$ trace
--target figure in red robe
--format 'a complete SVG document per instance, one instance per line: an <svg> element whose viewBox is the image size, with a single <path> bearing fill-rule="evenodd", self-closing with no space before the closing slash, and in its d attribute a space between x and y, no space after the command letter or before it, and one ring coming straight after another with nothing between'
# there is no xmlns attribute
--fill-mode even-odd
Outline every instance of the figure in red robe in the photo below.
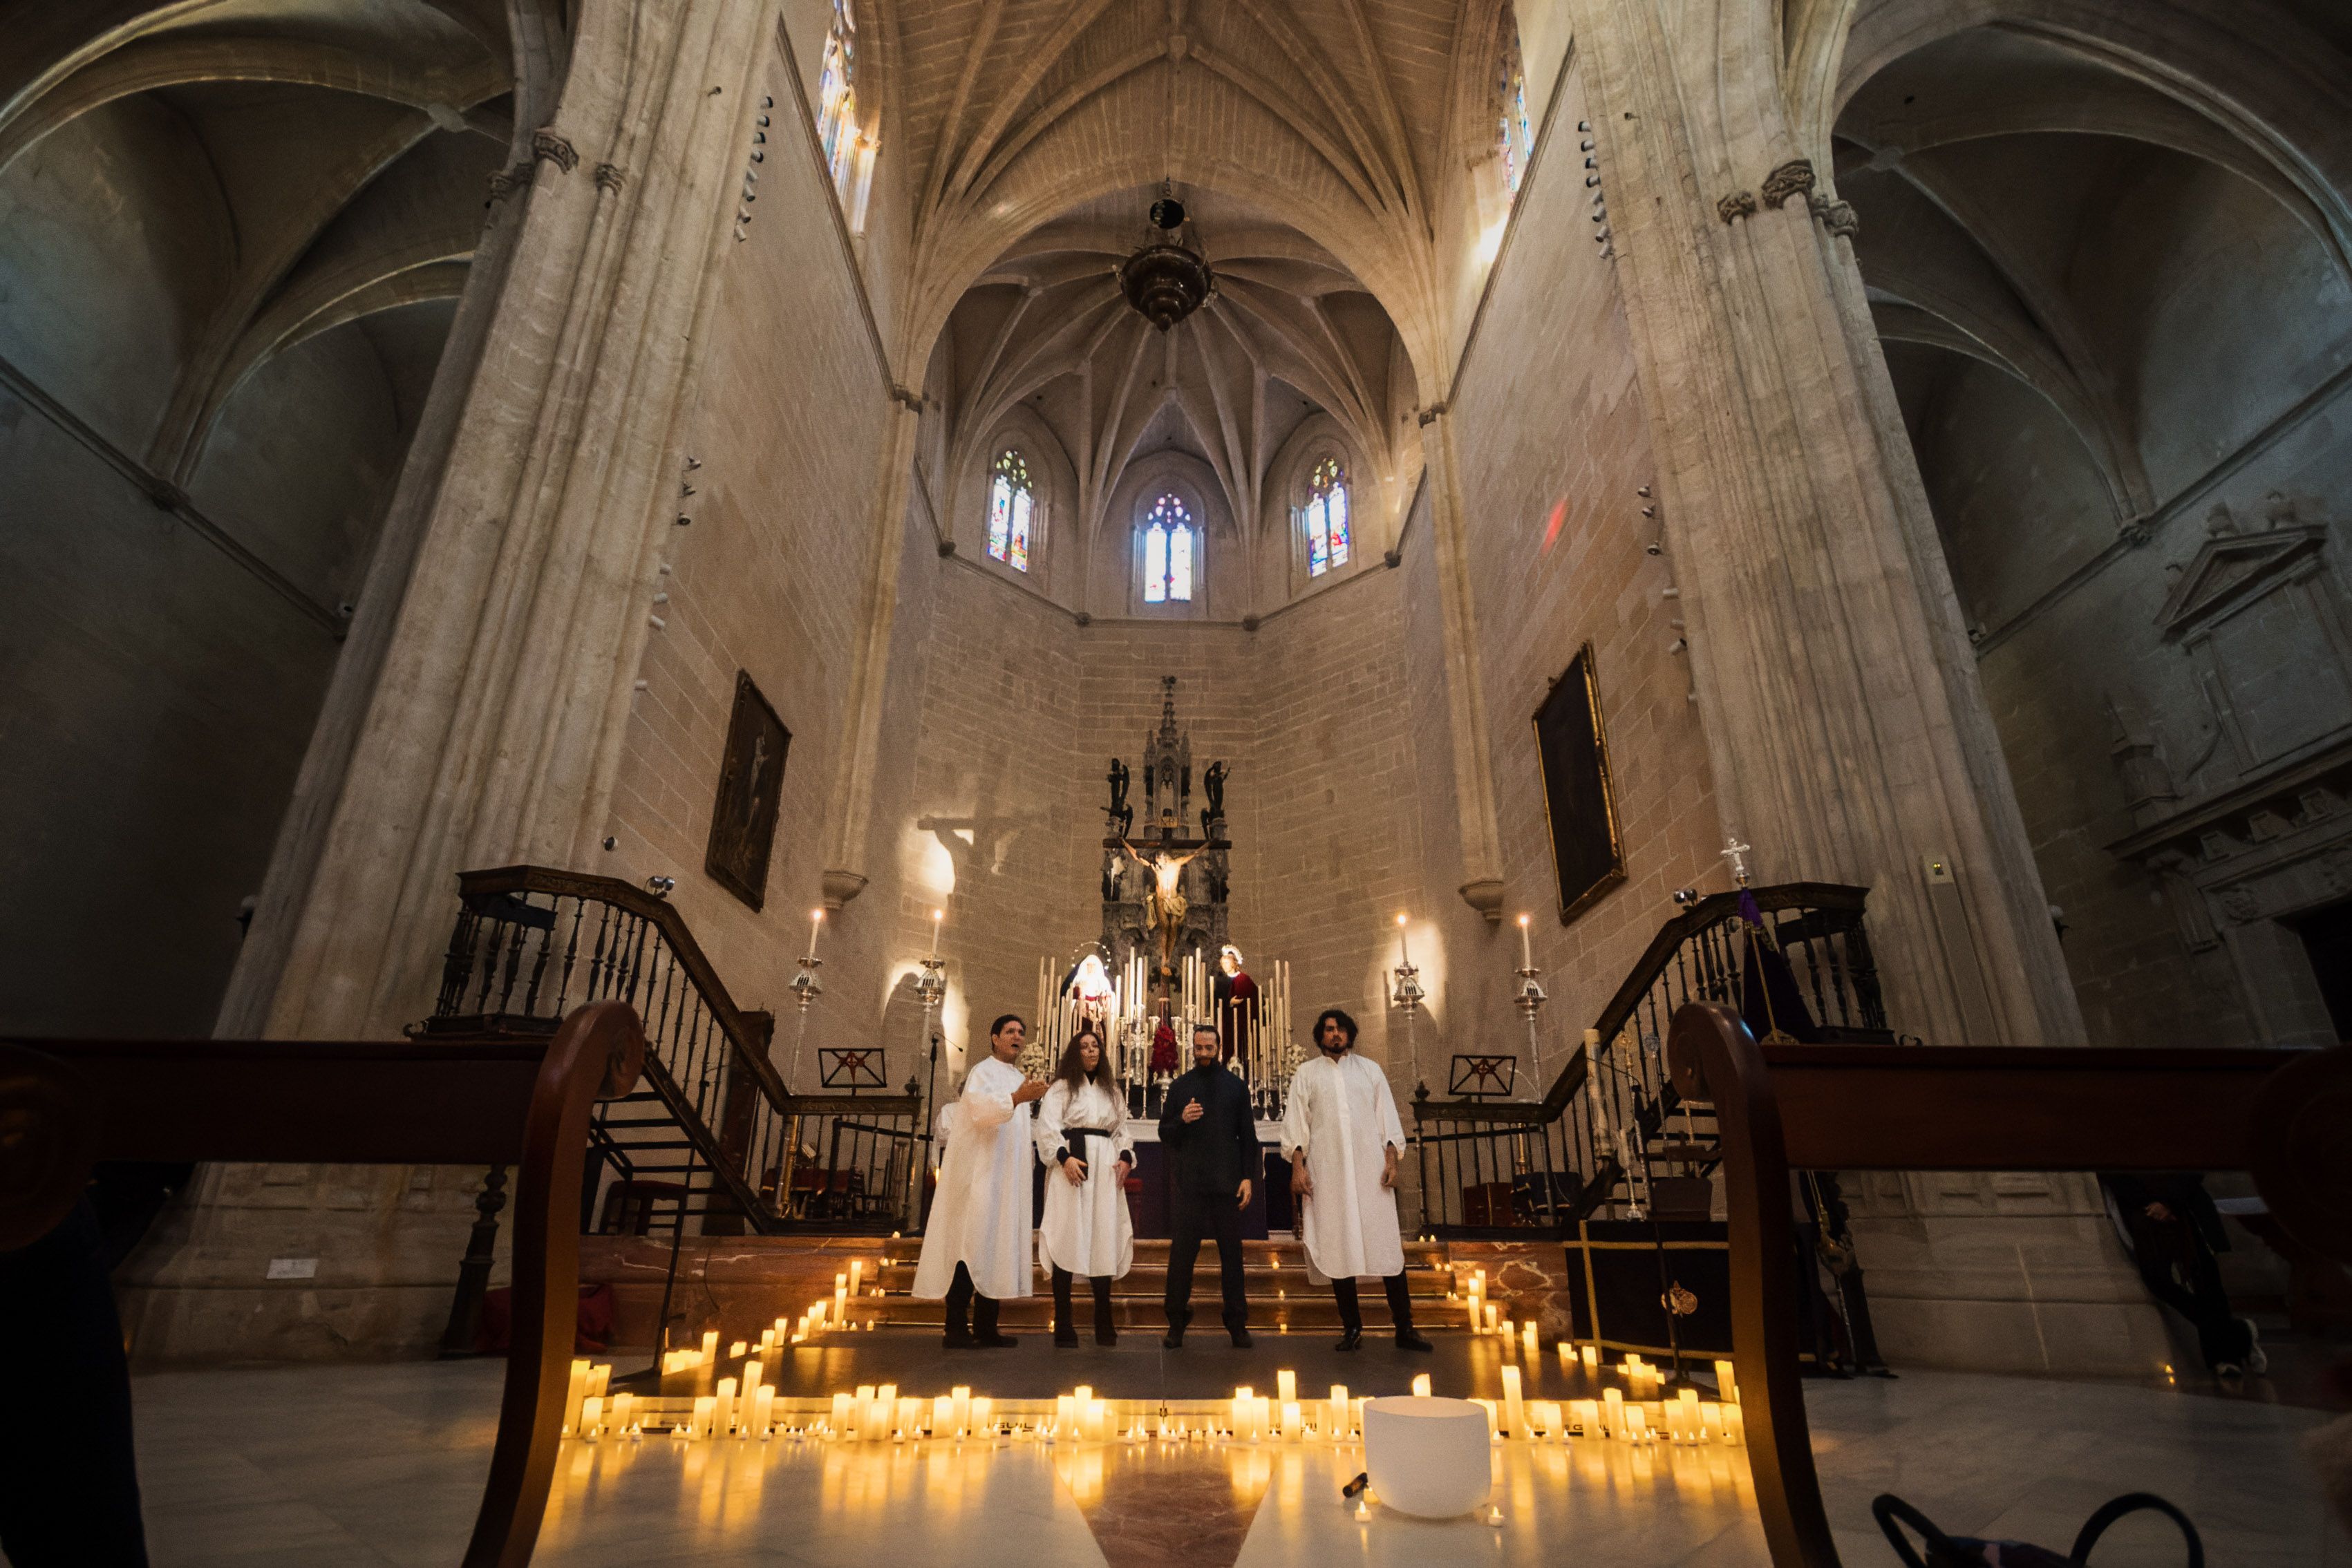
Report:
<svg viewBox="0 0 2352 1568"><path fill-rule="evenodd" d="M1244 971L1242 956L1236 946L1227 943L1221 948L1217 974L1212 979L1216 1009L1216 1021L1222 1043L1223 1061L1230 1062L1246 1047L1249 1030L1259 1015L1259 991L1254 979Z"/></svg>

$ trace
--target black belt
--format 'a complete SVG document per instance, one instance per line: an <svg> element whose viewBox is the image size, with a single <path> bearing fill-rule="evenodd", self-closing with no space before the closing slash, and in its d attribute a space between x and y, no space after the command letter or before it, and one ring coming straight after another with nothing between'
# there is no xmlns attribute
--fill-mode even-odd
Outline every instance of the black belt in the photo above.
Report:
<svg viewBox="0 0 2352 1568"><path fill-rule="evenodd" d="M1117 1135L1112 1129L1087 1127L1066 1127L1063 1129L1064 1145L1057 1151L1056 1165L1071 1156L1068 1145L1070 1140L1086 1138L1101 1139L1112 1139Z"/></svg>

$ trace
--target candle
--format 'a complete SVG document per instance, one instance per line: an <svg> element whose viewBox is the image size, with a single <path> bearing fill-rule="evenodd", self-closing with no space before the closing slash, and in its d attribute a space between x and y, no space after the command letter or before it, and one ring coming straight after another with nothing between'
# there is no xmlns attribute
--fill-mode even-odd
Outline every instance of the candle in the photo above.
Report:
<svg viewBox="0 0 2352 1568"><path fill-rule="evenodd" d="M744 1398L748 1400L755 1389L761 1386L764 1372L764 1363L760 1360L752 1360L746 1363L741 1385Z"/></svg>
<svg viewBox="0 0 2352 1568"><path fill-rule="evenodd" d="M1524 1322L1521 1330L1525 1353L1531 1357L1539 1354L1539 1326L1538 1321L1530 1319Z"/></svg>
<svg viewBox="0 0 2352 1568"><path fill-rule="evenodd" d="M1533 1437L1539 1432L1549 1436L1556 1441L1564 1435L1561 1406L1558 1401L1539 1401L1528 1403L1529 1437Z"/></svg>
<svg viewBox="0 0 2352 1568"><path fill-rule="evenodd" d="M847 1281L848 1291L853 1296L862 1294L862 1285L863 1265L862 1260L853 1260L849 1267Z"/></svg>
<svg viewBox="0 0 2352 1568"><path fill-rule="evenodd" d="M1074 1396L1056 1396L1053 1435L1057 1438L1066 1440L1076 1437L1076 1419L1077 1403Z"/></svg>
<svg viewBox="0 0 2352 1568"><path fill-rule="evenodd" d="M934 909L931 915L933 927L929 955L935 957L938 954L940 930L943 920L943 910Z"/></svg>
<svg viewBox="0 0 2352 1568"><path fill-rule="evenodd" d="M961 1437L971 1428L972 1402L970 1385L955 1385L950 1392L951 1409L950 1428L958 1437Z"/></svg>
<svg viewBox="0 0 2352 1568"><path fill-rule="evenodd" d="M735 1378L719 1379L717 1385L713 1414L713 1433L722 1435L730 1428L738 1383Z"/></svg>
<svg viewBox="0 0 2352 1568"><path fill-rule="evenodd" d="M571 1431L576 1423L578 1407L583 1397L589 1370L589 1363L584 1359L575 1359L572 1364L568 1380L564 1408L566 1416L564 1430Z"/></svg>
<svg viewBox="0 0 2352 1568"><path fill-rule="evenodd" d="M1726 1442L1736 1445L1744 1443L1744 1410L1741 1406L1734 1404L1722 1406L1722 1416Z"/></svg>
<svg viewBox="0 0 2352 1568"><path fill-rule="evenodd" d="M1700 1435L1705 1439L1721 1441L1725 1435L1724 1408L1721 1405L1708 1404L1701 1407L1702 1427Z"/></svg>
<svg viewBox="0 0 2352 1568"><path fill-rule="evenodd" d="M1412 1386L1412 1395L1417 1397L1430 1397L1432 1391L1432 1381L1431 1375L1425 1373L1414 1375Z"/></svg>
<svg viewBox="0 0 2352 1568"><path fill-rule="evenodd" d="M907 1437L919 1437L922 1427L924 1403L919 1396L900 1396L896 1402L895 1433Z"/></svg>
<svg viewBox="0 0 2352 1568"><path fill-rule="evenodd" d="M1288 1440L1297 1440L1302 1434L1303 1419L1300 1405L1295 1398L1280 1402L1280 1431L1283 1437Z"/></svg>
<svg viewBox="0 0 2352 1568"><path fill-rule="evenodd" d="M1400 934L1400 967L1410 967L1410 958L1407 934L1407 915L1401 913L1396 916L1396 922Z"/></svg>
<svg viewBox="0 0 2352 1568"><path fill-rule="evenodd" d="M750 1430L764 1440L770 1436L773 1424L773 1406L775 1389L771 1385L761 1385L752 1397L752 1415Z"/></svg>
<svg viewBox="0 0 2352 1568"><path fill-rule="evenodd" d="M1516 1365L1505 1365L1500 1370L1504 1396L1503 1404L1505 1421L1504 1429L1508 1436L1525 1436L1525 1411L1523 1400L1521 1369Z"/></svg>
<svg viewBox="0 0 2352 1568"><path fill-rule="evenodd" d="M847 1275L836 1273L832 1320L836 1326L845 1323L845 1304L847 1293Z"/></svg>
<svg viewBox="0 0 2352 1568"><path fill-rule="evenodd" d="M714 1428L716 1401L712 1396L698 1396L694 1400L688 1425L688 1436L702 1437L710 1435Z"/></svg>
<svg viewBox="0 0 2352 1568"><path fill-rule="evenodd" d="M830 1426L831 1435L836 1438L845 1436L850 1427L852 1396L845 1393L836 1393L832 1396Z"/></svg>
<svg viewBox="0 0 2352 1568"><path fill-rule="evenodd" d="M870 1426L872 1429L867 1435L877 1441L886 1437L891 1427L898 1405L898 1385L894 1383L881 1385L876 1391Z"/></svg>
<svg viewBox="0 0 2352 1568"><path fill-rule="evenodd" d="M806 956L813 959L816 952L818 932L821 928L824 916L824 909L820 907L812 912L812 928L810 941Z"/></svg>
<svg viewBox="0 0 2352 1568"><path fill-rule="evenodd" d="M634 1396L626 1391L614 1396L612 1407L612 1423L616 1430L626 1431L631 1422L634 1401Z"/></svg>
<svg viewBox="0 0 2352 1568"><path fill-rule="evenodd" d="M1603 1390L1602 1398L1604 1410L1603 1429L1607 1435L1613 1437L1623 1437L1627 1432L1623 1393L1614 1387Z"/></svg>
<svg viewBox="0 0 2352 1568"><path fill-rule="evenodd" d="M1570 1421L1587 1438L1601 1437L1602 1433L1600 1423L1600 1406L1597 1400L1586 1398L1570 1401Z"/></svg>
<svg viewBox="0 0 2352 1568"><path fill-rule="evenodd" d="M700 1360L706 1364L716 1355L719 1334L717 1330L706 1331L702 1337L700 1348Z"/></svg>
<svg viewBox="0 0 2352 1568"><path fill-rule="evenodd" d="M1297 1400L1297 1375L1294 1370L1284 1369L1277 1372L1277 1399L1282 1402L1291 1402Z"/></svg>
<svg viewBox="0 0 2352 1568"><path fill-rule="evenodd" d="M1629 1440L1639 1442L1647 1437L1646 1421L1643 1409L1639 1405L1627 1405L1622 1410L1625 1435Z"/></svg>
<svg viewBox="0 0 2352 1568"><path fill-rule="evenodd" d="M1704 1435L1698 1396L1694 1389L1685 1388L1680 1391L1677 1402L1681 1423L1679 1435L1686 1441L1699 1441Z"/></svg>
<svg viewBox="0 0 2352 1568"><path fill-rule="evenodd" d="M1587 1343L1580 1348L1580 1355L1583 1367L1589 1372L1598 1371L1598 1343Z"/></svg>
<svg viewBox="0 0 2352 1568"><path fill-rule="evenodd" d="M958 1403L952 1396L943 1395L933 1397L930 1431L934 1437L945 1437L955 1431L959 1426L957 1406Z"/></svg>
<svg viewBox="0 0 2352 1568"><path fill-rule="evenodd" d="M973 1428L982 1434L992 1437L995 1432L992 1396L977 1396L971 1400L971 1418Z"/></svg>
<svg viewBox="0 0 2352 1568"><path fill-rule="evenodd" d="M1738 1397L1734 1364L1727 1359L1717 1359L1714 1364L1718 1384L1718 1394L1725 1403L1738 1403Z"/></svg>
<svg viewBox="0 0 2352 1568"><path fill-rule="evenodd" d="M589 1395L583 1398L580 1414L579 1430L581 1437L592 1440L600 1434L603 1423L603 1398L594 1395Z"/></svg>
<svg viewBox="0 0 2352 1568"><path fill-rule="evenodd" d="M1495 1303L1489 1302L1485 1304L1486 1322L1485 1327L1486 1333L1493 1334L1499 1333L1499 1307Z"/></svg>
<svg viewBox="0 0 2352 1568"><path fill-rule="evenodd" d="M1523 969L1533 969L1529 929L1529 916L1523 913L1518 917L1518 923L1522 942Z"/></svg>
<svg viewBox="0 0 2352 1568"><path fill-rule="evenodd" d="M1344 1440L1349 1434L1349 1400L1346 1385L1335 1384L1330 1385L1328 1402L1328 1435L1335 1441Z"/></svg>
<svg viewBox="0 0 2352 1568"><path fill-rule="evenodd" d="M1087 1441L1096 1443L1107 1441L1109 1436L1108 1401L1098 1397L1091 1397L1084 1402L1084 1435Z"/></svg>

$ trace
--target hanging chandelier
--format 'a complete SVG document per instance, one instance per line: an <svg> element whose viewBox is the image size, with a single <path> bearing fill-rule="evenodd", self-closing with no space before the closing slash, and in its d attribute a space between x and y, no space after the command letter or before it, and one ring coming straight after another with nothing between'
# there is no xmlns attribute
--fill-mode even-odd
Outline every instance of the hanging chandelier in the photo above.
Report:
<svg viewBox="0 0 2352 1568"><path fill-rule="evenodd" d="M1215 276L1198 251L1186 244L1187 209L1165 186L1162 194L1151 206L1145 243L1118 266L1117 276L1125 300L1162 333L1194 312L1215 295Z"/></svg>

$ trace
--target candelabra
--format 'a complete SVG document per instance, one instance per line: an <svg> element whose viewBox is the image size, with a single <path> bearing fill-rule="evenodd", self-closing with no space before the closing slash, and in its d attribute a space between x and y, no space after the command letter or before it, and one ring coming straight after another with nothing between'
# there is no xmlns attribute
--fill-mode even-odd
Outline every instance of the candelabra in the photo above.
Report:
<svg viewBox="0 0 2352 1568"><path fill-rule="evenodd" d="M1538 1025L1538 1013L1548 1001L1548 996L1538 982L1539 969L1531 966L1515 970L1520 983L1515 994L1515 1004L1523 1014L1528 1036L1531 1064L1535 1074L1537 1093L1540 1095L1548 1089L1542 1075L1540 1040Z"/></svg>
<svg viewBox="0 0 2352 1568"><path fill-rule="evenodd" d="M799 969L790 983L789 988L796 999L799 1015L790 1072L786 1076L786 1090L793 1092L806 1032L810 1007L815 998L823 994L824 988L817 973L823 962L811 953L797 959Z"/></svg>
<svg viewBox="0 0 2352 1568"><path fill-rule="evenodd" d="M1393 971L1397 982L1391 999L1392 1006L1404 1013L1406 1019L1410 1064L1416 1084L1416 1098L1425 1098L1427 1091L1419 1068L1415 1022L1421 1004L1425 1000L1426 993L1418 979L1418 968L1406 958Z"/></svg>

